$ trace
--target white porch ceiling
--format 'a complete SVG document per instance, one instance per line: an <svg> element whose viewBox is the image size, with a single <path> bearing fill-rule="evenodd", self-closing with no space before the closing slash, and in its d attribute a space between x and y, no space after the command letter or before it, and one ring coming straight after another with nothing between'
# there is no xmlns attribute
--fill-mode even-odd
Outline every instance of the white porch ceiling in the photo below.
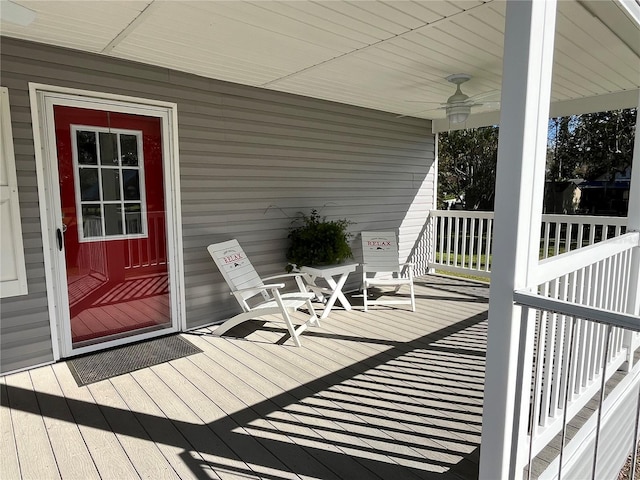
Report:
<svg viewBox="0 0 640 480"><path fill-rule="evenodd" d="M474 77L462 86L465 94L476 95L494 91L498 101L501 84L505 1L493 0L282 1L44 1L16 0L18 4L37 12L35 21L25 27L2 20L0 33L5 36L29 40L155 65L227 81L434 120L444 119L444 111L438 108L455 90L444 78L452 73L468 73ZM560 0L558 10L552 98L552 115L636 106L640 84L640 0L594 1ZM498 115L476 107L466 126L496 123ZM450 127L445 119L433 123L436 131Z"/></svg>

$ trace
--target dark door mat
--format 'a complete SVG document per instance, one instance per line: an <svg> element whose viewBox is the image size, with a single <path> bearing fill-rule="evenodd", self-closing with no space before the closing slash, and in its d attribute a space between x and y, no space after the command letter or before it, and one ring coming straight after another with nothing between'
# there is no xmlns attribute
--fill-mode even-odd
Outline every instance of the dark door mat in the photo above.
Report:
<svg viewBox="0 0 640 480"><path fill-rule="evenodd" d="M90 354L67 361L68 366L78 385L83 386L113 377L197 353L202 353L200 349L187 340L177 335L172 335L108 350L93 354Z"/></svg>

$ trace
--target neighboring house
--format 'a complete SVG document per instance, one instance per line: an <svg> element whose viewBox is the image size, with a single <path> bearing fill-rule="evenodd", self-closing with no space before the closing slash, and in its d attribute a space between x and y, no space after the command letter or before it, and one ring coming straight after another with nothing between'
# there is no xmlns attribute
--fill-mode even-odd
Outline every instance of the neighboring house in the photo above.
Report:
<svg viewBox="0 0 640 480"><path fill-rule="evenodd" d="M629 206L629 198L631 179L631 167L627 167L624 172L616 172L613 178L609 175L604 175L595 180L583 182L580 186L582 194L580 204L580 213L594 215L626 216Z"/></svg>
<svg viewBox="0 0 640 480"><path fill-rule="evenodd" d="M565 181L548 181L545 183L544 204L544 213L551 214L572 214L577 213L581 199L581 187L583 180L579 179Z"/></svg>

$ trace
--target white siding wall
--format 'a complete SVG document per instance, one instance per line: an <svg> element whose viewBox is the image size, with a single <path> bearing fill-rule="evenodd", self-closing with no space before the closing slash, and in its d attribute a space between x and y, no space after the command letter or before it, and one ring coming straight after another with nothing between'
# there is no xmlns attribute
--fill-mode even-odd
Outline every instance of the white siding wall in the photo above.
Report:
<svg viewBox="0 0 640 480"><path fill-rule="evenodd" d="M2 301L2 371L43 362L51 358L42 248L27 83L36 82L176 102L178 111L187 319L189 328L226 318L236 308L205 247L211 243L237 237L261 274L284 271L288 228L295 213L317 208L330 218L348 218L355 222L351 231L391 229L399 230L403 255L408 255L426 220L426 214L433 204L434 139L429 122L366 109L221 82L154 67L25 42L2 38L2 82L10 91L29 286L29 296ZM352 276L351 287L358 285L358 275Z"/></svg>

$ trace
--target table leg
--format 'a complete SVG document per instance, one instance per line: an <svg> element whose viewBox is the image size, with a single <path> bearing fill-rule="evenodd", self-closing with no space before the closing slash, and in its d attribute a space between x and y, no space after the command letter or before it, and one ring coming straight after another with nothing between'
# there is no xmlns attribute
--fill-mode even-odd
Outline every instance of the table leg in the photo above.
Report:
<svg viewBox="0 0 640 480"><path fill-rule="evenodd" d="M337 282L332 277L328 277L325 279L331 288L332 289L332 293L325 306L325 308L320 318L322 319L326 318L329 314L337 298L340 302L346 311L351 310L351 306L341 290L346 282L348 274L342 274Z"/></svg>

